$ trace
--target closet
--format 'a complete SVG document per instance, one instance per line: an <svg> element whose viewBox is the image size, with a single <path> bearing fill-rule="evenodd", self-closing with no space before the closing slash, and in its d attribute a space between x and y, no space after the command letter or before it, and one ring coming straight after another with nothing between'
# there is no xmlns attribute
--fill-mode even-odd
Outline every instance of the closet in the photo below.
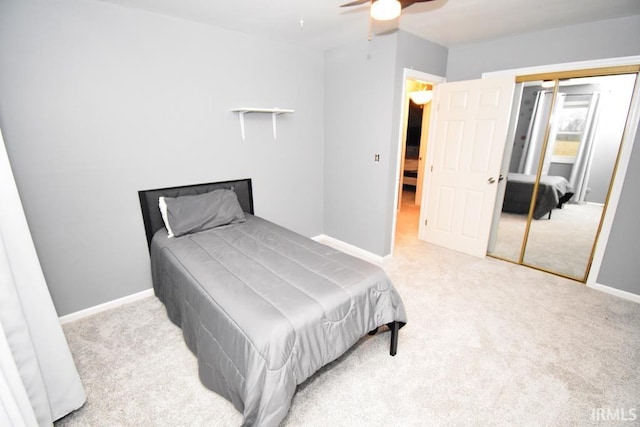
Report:
<svg viewBox="0 0 640 427"><path fill-rule="evenodd" d="M501 185L498 195L499 214L495 216L487 254L494 257L539 269L584 282L588 275L615 173L637 73L622 67L603 70L590 70L518 77L515 98L519 108L511 124L500 175Z"/></svg>

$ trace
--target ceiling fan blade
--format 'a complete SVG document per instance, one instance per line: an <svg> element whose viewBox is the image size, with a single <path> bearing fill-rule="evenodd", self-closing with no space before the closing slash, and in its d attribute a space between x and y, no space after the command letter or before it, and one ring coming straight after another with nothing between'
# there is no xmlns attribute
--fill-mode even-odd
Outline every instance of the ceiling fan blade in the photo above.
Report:
<svg viewBox="0 0 640 427"><path fill-rule="evenodd" d="M369 0L355 0L357 1L352 1L352 2L340 5L340 7L347 7L359 5L363 4L368 3L371 1Z"/></svg>
<svg viewBox="0 0 640 427"><path fill-rule="evenodd" d="M410 6L415 3L419 3L432 1L434 0L400 0L400 1L402 8L403 9Z"/></svg>

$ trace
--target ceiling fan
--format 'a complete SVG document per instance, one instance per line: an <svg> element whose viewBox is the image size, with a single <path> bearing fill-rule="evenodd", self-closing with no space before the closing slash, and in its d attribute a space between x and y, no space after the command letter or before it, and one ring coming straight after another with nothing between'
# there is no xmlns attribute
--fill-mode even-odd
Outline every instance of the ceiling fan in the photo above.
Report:
<svg viewBox="0 0 640 427"><path fill-rule="evenodd" d="M367 3L371 3L371 9L370 13L372 18L376 20L381 20L381 21L394 19L400 15L402 9L410 6L415 3L420 3L434 0L356 0L339 6L342 7L348 7L355 6Z"/></svg>

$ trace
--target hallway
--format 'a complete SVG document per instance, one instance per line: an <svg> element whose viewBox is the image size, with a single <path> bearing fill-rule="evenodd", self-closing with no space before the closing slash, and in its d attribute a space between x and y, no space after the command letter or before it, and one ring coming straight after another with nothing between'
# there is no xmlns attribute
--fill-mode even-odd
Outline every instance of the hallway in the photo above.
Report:
<svg viewBox="0 0 640 427"><path fill-rule="evenodd" d="M397 217L396 234L396 239L395 244L396 246L408 243L411 241L416 241L418 234L418 225L420 213L420 207L415 204L415 190L408 190L405 188L402 193L401 204Z"/></svg>

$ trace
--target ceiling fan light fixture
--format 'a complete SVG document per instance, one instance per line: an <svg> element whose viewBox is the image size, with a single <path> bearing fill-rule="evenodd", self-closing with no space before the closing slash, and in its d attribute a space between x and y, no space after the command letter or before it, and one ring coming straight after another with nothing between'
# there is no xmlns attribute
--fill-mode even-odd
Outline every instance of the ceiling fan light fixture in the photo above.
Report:
<svg viewBox="0 0 640 427"><path fill-rule="evenodd" d="M433 96L433 91L431 90L419 90L421 91L416 91L410 92L409 96L412 101L416 104L419 105L423 105L428 103L432 100Z"/></svg>
<svg viewBox="0 0 640 427"><path fill-rule="evenodd" d="M372 3L370 12L373 19L381 21L385 21L394 19L400 16L401 11L402 7L400 2L397 0L377 0Z"/></svg>

